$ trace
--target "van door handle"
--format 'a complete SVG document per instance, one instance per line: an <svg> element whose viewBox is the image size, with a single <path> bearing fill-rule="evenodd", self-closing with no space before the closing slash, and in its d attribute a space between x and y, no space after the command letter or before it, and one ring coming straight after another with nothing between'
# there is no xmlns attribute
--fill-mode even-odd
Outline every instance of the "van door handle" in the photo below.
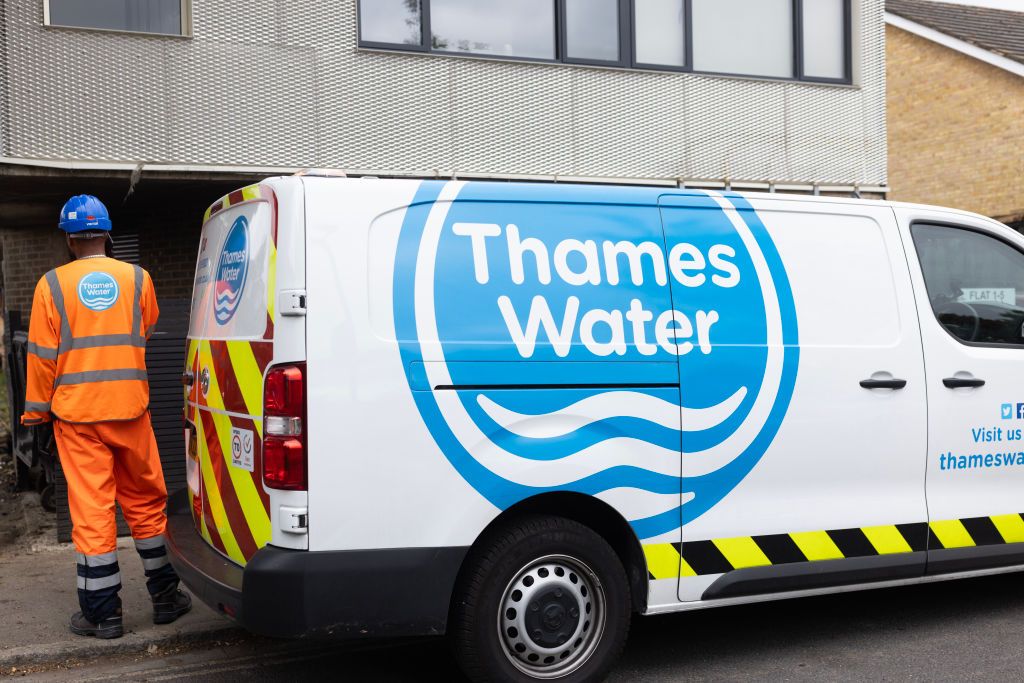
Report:
<svg viewBox="0 0 1024 683"><path fill-rule="evenodd" d="M891 389L895 390L902 389L906 386L907 381L903 379L894 379L869 379L861 380L859 383L861 387L869 389Z"/></svg>
<svg viewBox="0 0 1024 683"><path fill-rule="evenodd" d="M950 377L942 380L944 385L948 388L954 389L957 388L975 388L983 386L985 384L985 380L977 378Z"/></svg>

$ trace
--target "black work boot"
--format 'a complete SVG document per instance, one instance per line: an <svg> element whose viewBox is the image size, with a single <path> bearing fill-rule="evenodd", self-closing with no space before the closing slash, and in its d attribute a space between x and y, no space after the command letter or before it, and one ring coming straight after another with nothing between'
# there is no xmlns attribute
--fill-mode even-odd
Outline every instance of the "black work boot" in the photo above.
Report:
<svg viewBox="0 0 1024 683"><path fill-rule="evenodd" d="M81 611L77 612L71 617L70 630L77 635L107 639L113 639L123 636L123 628L122 615L120 609L113 615L94 624L86 618Z"/></svg>
<svg viewBox="0 0 1024 683"><path fill-rule="evenodd" d="M178 589L176 585L161 593L152 597L154 611L153 624L170 624L189 611L192 604L190 596Z"/></svg>

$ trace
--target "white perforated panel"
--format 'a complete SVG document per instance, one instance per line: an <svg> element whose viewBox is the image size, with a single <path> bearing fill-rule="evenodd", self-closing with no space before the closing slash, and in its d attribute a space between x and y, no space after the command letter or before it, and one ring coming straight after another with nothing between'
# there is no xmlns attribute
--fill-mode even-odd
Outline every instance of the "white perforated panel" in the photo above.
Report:
<svg viewBox="0 0 1024 683"><path fill-rule="evenodd" d="M510 174L629 179L705 179L881 185L886 183L883 0L854 0L857 86L847 87L692 75L372 52L356 48L356 0L194 0L192 39L155 37L49 28L42 25L42 0L0 0L7 48L0 51L0 75L9 106L0 108L0 155L11 158L75 161L338 168L399 174Z"/></svg>

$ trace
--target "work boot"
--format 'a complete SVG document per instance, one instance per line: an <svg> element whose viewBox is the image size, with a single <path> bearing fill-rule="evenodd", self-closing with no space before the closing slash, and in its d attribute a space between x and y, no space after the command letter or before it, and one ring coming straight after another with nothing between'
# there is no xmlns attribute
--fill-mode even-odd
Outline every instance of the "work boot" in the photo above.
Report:
<svg viewBox="0 0 1024 683"><path fill-rule="evenodd" d="M97 623L90 622L81 611L77 612L71 617L70 630L77 635L107 639L120 638L123 634L123 627L122 616L120 608L115 614Z"/></svg>
<svg viewBox="0 0 1024 683"><path fill-rule="evenodd" d="M192 604L190 596L174 586L162 593L152 596L154 612L153 624L170 624L189 611Z"/></svg>

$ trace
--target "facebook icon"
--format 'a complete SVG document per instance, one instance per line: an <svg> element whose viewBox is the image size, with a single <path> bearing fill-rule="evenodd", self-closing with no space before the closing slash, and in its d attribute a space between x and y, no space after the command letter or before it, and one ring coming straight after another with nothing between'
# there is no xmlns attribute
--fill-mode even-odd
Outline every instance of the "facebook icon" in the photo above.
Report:
<svg viewBox="0 0 1024 683"><path fill-rule="evenodd" d="M1016 403L1016 415L1017 419L1024 419L1024 403Z"/></svg>

